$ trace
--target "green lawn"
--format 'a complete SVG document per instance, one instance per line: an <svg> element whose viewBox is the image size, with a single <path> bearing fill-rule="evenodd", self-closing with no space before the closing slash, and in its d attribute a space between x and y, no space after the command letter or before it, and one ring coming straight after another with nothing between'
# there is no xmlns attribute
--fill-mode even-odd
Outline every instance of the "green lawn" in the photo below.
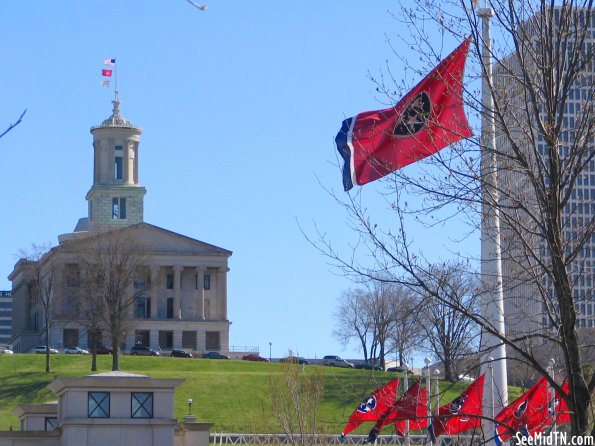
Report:
<svg viewBox="0 0 595 446"><path fill-rule="evenodd" d="M154 378L182 378L186 380L177 390L175 396L175 417L182 419L188 412L187 399L193 398L193 413L199 421L216 423L212 432L242 432L246 433L279 431L267 401L268 379L281 372L280 364L251 362L159 357L138 357L122 356L120 370L129 372L148 375ZM19 404L51 401L56 399L46 386L58 376L82 376L90 374L91 357L74 355L52 355L52 373L45 373L45 355L17 354L12 356L0 354L0 430L18 427L17 419L10 412ZM320 432L340 433L347 419L357 404L374 389L389 381L396 375L389 373L321 367L324 378L325 391L319 414ZM468 383L441 383L442 401L450 401L464 389ZM111 356L98 356L98 373L111 371ZM353 433L367 433L370 427L366 425ZM315 366L306 366L306 373L313 371Z"/></svg>

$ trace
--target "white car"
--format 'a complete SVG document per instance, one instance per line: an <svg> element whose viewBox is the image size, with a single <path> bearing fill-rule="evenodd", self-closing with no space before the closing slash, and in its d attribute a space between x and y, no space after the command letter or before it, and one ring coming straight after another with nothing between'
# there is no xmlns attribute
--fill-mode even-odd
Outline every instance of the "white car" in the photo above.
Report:
<svg viewBox="0 0 595 446"><path fill-rule="evenodd" d="M0 346L0 354L6 354L10 355L14 354L13 350L6 346Z"/></svg>
<svg viewBox="0 0 595 446"><path fill-rule="evenodd" d="M46 352L46 347L45 345L41 345L36 347L35 348L33 351L34 353L39 354L45 354ZM60 352L56 349L52 348L49 349L50 354L57 354Z"/></svg>
<svg viewBox="0 0 595 446"><path fill-rule="evenodd" d="M67 354L79 354L88 355L90 354L89 351L82 349L78 347L69 347L71 348L66 348L64 352Z"/></svg>

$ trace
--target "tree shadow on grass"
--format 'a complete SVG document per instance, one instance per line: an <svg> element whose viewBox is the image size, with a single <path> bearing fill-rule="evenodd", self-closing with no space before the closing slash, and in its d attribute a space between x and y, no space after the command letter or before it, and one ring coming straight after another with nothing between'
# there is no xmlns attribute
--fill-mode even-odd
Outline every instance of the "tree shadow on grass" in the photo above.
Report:
<svg viewBox="0 0 595 446"><path fill-rule="evenodd" d="M24 403L28 404L51 399L53 394L46 386L56 379L54 373L27 372L12 376L3 377L0 389L0 400L8 403L12 402L15 406Z"/></svg>

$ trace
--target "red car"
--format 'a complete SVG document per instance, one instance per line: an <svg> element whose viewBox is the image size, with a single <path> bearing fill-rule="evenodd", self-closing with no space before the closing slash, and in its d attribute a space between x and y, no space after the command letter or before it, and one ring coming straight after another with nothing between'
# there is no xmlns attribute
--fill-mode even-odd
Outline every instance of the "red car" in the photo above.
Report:
<svg viewBox="0 0 595 446"><path fill-rule="evenodd" d="M113 354L113 350L107 347L103 346L97 348L97 354L102 355Z"/></svg>
<svg viewBox="0 0 595 446"><path fill-rule="evenodd" d="M242 360L252 361L265 362L269 362L269 359L267 359L255 354L249 354L242 357Z"/></svg>

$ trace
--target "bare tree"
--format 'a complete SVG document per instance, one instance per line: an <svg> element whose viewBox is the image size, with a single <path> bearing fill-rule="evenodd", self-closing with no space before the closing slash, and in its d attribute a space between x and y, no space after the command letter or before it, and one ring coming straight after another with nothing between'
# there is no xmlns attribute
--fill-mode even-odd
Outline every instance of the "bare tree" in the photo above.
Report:
<svg viewBox="0 0 595 446"><path fill-rule="evenodd" d="M366 291L361 289L351 289L343 292L338 300L338 307L334 314L336 325L333 332L336 338L340 340L345 347L352 339L356 339L359 343L364 355L364 359L367 363L369 359L369 345L370 325L367 316L365 303L367 295Z"/></svg>
<svg viewBox="0 0 595 446"><path fill-rule="evenodd" d="M410 290L396 284L375 281L367 284L365 288L361 288L345 291L339 300L339 306L335 314L337 324L334 332L336 337L346 345L351 339L357 339L362 349L366 362L376 359L384 366L388 354L395 350L402 364L406 356L419 339L420 331L417 326L417 309L418 301Z"/></svg>
<svg viewBox="0 0 595 446"><path fill-rule="evenodd" d="M471 355L475 355L479 345L479 328L473 321L451 304L453 302L467 313L473 314L479 311L478 301L476 297L479 286L475 276L468 272L468 267L464 264L445 264L433 266L432 273L427 282L432 291L429 297L423 298L420 327L424 333L426 342L431 352L443 365L446 380L456 381L460 373L470 367L462 361ZM437 295L445 296L439 300L433 297Z"/></svg>
<svg viewBox="0 0 595 446"><path fill-rule="evenodd" d="M26 262L26 266L29 270L30 275L30 279L27 283L28 296L31 302L31 308L35 313L40 311L44 326L45 348L45 371L50 373L50 332L52 324L53 295L56 273L54 258L51 253L48 245L38 245L32 244L30 251L21 251L20 255Z"/></svg>
<svg viewBox="0 0 595 446"><path fill-rule="evenodd" d="M413 7L404 8L395 16L402 24L400 47L408 46L428 64L423 70L436 64L443 46L471 34L473 41L467 70L469 78L478 77L494 66L495 78L487 87L493 98L493 105L479 103L480 93L468 88L465 94L468 110L496 121L496 147L477 137L455 145L418 164L416 169L401 169L383 181L391 194L383 195L396 215L388 229L370 213L360 190L336 201L346 209L357 232L357 252L341 254L321 232L315 244L356 280L369 279L403 284L447 306L479 325L482 331L498 338L516 358L547 378L549 383L567 402L571 412L571 434L587 435L595 388L595 374L582 366L585 343L576 328L589 307L592 287L580 285L590 277L595 226L594 199L583 186L595 160L593 137L595 130L593 86L594 47L590 41L593 28L593 0L534 2L526 0L487 3L493 10L494 43L490 60L485 65L480 56L482 45L481 21L469 2L454 0L439 2L418 0ZM502 228L503 281L508 304L516 303L529 314L526 328L502 335L492 321L468 309L448 293L437 293L430 278L435 274L424 255L409 238L409 226L413 218L415 225L468 225L468 231L479 229L482 219L481 208L498 210ZM563 375L567 376L570 390L566 395L559 384L547 371L544 359L536 356L531 345L548 343L561 352ZM406 90L387 74L374 79L381 95L391 103ZM497 161L495 183L492 175L482 175L482 153ZM373 258L372 264L362 260Z"/></svg>
<svg viewBox="0 0 595 446"><path fill-rule="evenodd" d="M393 304L394 308L393 313L395 319L390 340L391 348L395 353L398 360L401 365L407 362L406 358L411 357L411 353L415 350L420 351L419 346L423 344L424 332L420 325L422 323L420 299L410 290L402 286L393 284L395 290Z"/></svg>
<svg viewBox="0 0 595 446"><path fill-rule="evenodd" d="M96 322L94 328L99 328L99 323L108 330L113 351L112 356L112 370L116 371L120 369L120 348L125 332L127 319L136 299L144 292L144 288L135 289L133 285L140 272L145 269L147 247L130 237L125 228L109 232L98 234L87 240L79 241L79 252L86 252L84 256L79 256L81 269L85 280L84 291L81 296L83 300L80 305L86 313L90 314Z"/></svg>
<svg viewBox="0 0 595 446"><path fill-rule="evenodd" d="M324 383L323 375L318 367L309 367L304 369L297 363L281 363L281 374L271 376L269 380L268 397L274 416L285 434L290 444L303 446L317 443L316 439L318 414L319 407L323 397Z"/></svg>

